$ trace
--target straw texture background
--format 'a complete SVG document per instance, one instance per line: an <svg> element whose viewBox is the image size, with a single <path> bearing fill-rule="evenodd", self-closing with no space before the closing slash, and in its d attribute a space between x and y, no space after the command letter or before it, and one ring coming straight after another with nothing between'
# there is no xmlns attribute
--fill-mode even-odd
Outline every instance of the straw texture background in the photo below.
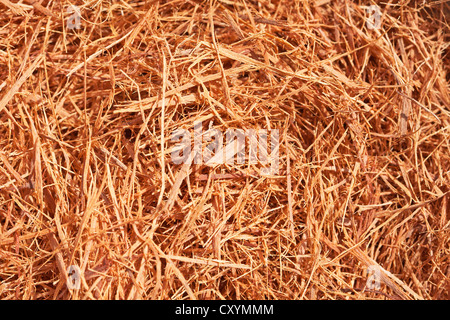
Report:
<svg viewBox="0 0 450 320"><path fill-rule="evenodd" d="M0 299L450 299L450 116L449 75L450 3L443 1L380 1L381 28L367 28L369 1L252 1L248 0L186 1L0 1ZM268 176L261 175L261 165L247 163L210 166L199 164L177 165L171 159L171 133L179 128L193 131L195 121L203 121L203 129L279 129L279 173ZM73 264L81 268L81 289L67 289L67 268ZM70 3L80 8L80 29L68 28ZM380 288L367 287L370 266L381 269Z"/></svg>

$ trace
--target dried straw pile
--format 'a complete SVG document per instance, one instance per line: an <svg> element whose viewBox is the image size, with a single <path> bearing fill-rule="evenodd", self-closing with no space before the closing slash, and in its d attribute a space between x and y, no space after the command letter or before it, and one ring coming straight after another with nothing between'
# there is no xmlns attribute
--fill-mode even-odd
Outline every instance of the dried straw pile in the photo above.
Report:
<svg viewBox="0 0 450 320"><path fill-rule="evenodd" d="M444 1L408 1L381 3L381 28L367 28L369 1L199 1L74 1L81 13L80 29L68 28L68 1L30 1L0 0L0 299L448 299L450 295L450 189L449 4ZM279 170L276 175L262 176L260 164L233 164L210 166L203 164L175 164L171 158L171 133L179 128L193 131L195 121L203 121L203 129L279 129ZM82 273L80 290L66 288L68 266L78 265ZM380 271L380 287L367 286L368 269L375 267Z"/></svg>

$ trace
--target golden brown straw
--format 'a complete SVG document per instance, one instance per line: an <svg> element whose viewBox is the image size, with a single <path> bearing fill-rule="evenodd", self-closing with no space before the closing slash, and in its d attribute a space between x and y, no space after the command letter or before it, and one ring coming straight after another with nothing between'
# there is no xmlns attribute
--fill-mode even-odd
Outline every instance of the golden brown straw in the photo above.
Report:
<svg viewBox="0 0 450 320"><path fill-rule="evenodd" d="M450 299L450 115L449 76L450 4L445 1L273 1L229 0L115 1L34 1L0 0L0 247L0 299ZM279 131L279 171L264 176L264 164L251 161L246 147L244 163L208 164L196 162L200 153L192 153L185 163L174 163L172 133L182 128L194 136L194 125L201 121L203 133L230 129ZM80 288L71 288L68 267L77 266L80 271ZM371 29L369 5L379 5L381 24ZM379 270L379 287L372 287L370 270ZM68 11L72 4L80 13L79 28L74 27L76 11Z"/></svg>

